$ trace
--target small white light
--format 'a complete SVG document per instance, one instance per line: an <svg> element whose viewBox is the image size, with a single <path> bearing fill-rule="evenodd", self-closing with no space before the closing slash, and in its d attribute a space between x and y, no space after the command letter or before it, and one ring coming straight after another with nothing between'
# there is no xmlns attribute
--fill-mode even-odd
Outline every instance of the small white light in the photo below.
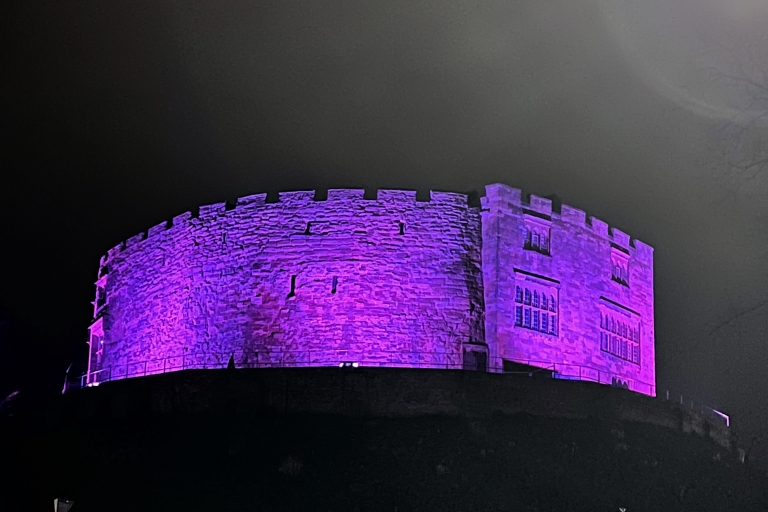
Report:
<svg viewBox="0 0 768 512"><path fill-rule="evenodd" d="M92 385L95 387L96 387L100 384L98 382L94 382Z"/></svg>
<svg viewBox="0 0 768 512"><path fill-rule="evenodd" d="M360 365L356 362L353 362L352 365L352 366L356 368Z"/></svg>
<svg viewBox="0 0 768 512"><path fill-rule="evenodd" d="M344 363L342 361L339 365L340 368L343 368L344 367Z"/></svg>

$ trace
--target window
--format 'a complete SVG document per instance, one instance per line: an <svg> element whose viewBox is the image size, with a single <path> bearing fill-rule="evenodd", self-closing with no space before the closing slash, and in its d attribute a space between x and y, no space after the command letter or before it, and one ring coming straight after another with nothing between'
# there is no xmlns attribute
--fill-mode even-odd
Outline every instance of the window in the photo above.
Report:
<svg viewBox="0 0 768 512"><path fill-rule="evenodd" d="M94 358L92 362L96 365L100 365L102 361L104 343L103 345L103 334L93 334L91 341L91 351Z"/></svg>
<svg viewBox="0 0 768 512"><path fill-rule="evenodd" d="M629 256L623 252L614 248L612 251L611 263L612 271L612 275L611 277L612 281L625 286L629 286L628 260Z"/></svg>
<svg viewBox="0 0 768 512"><path fill-rule="evenodd" d="M640 364L639 325L639 318L628 312L619 312L615 310L606 309L600 312L600 350L611 355L635 364Z"/></svg>
<svg viewBox="0 0 768 512"><path fill-rule="evenodd" d="M337 292L338 278L337 276L333 276L332 281L332 288L331 293L334 294Z"/></svg>
<svg viewBox="0 0 768 512"><path fill-rule="evenodd" d="M104 341L103 318L99 319L90 326L88 370L87 384L94 382L98 374L97 372L102 369L102 365L104 361Z"/></svg>
<svg viewBox="0 0 768 512"><path fill-rule="evenodd" d="M548 255L550 247L550 227L551 221L530 215L525 215L525 226L523 246L525 250L533 251Z"/></svg>
<svg viewBox="0 0 768 512"><path fill-rule="evenodd" d="M97 287L96 307L99 309L106 304L106 292L104 287Z"/></svg>
<svg viewBox="0 0 768 512"><path fill-rule="evenodd" d="M556 291L554 286L523 278L523 283L515 284L514 323L516 327L530 329L543 334L552 335L557 335L557 314L555 295Z"/></svg>
<svg viewBox="0 0 768 512"><path fill-rule="evenodd" d="M290 291L288 295L288 298L293 297L295 296L296 282L296 275L292 275L291 277L290 286Z"/></svg>
<svg viewBox="0 0 768 512"><path fill-rule="evenodd" d="M93 318L96 319L102 315L107 304L107 295L106 291L107 285L107 275L103 274L96 283L96 291L95 298L92 304L94 307L93 314Z"/></svg>

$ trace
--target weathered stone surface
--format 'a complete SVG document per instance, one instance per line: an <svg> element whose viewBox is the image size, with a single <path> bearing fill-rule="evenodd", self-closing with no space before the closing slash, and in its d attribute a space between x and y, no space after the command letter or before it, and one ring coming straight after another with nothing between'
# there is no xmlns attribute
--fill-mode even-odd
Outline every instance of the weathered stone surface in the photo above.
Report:
<svg viewBox="0 0 768 512"><path fill-rule="evenodd" d="M379 190L375 199L366 199L363 190L328 190L327 200L315 200L315 191L282 192L275 203L262 194L241 198L234 204L218 203L155 226L110 250L100 263L95 322L91 329L90 382L172 371L185 368L226 367L231 357L236 367L337 365L345 361L371 365L461 369L467 350L473 350L472 365L481 365L486 352L488 369L501 372L505 360L554 369L563 376L608 383L618 380L638 392L655 395L653 300L653 249L604 223L564 204L558 214L549 199L533 196L525 200L520 190L503 185L488 185L481 209L468 206L467 195L432 191L428 201L419 201L413 191ZM516 286L548 297L537 306L516 301ZM611 279L616 258L628 269L628 284ZM609 316L623 334L600 325ZM515 318L519 306L529 321Z"/></svg>
<svg viewBox="0 0 768 512"><path fill-rule="evenodd" d="M258 196L248 197L227 211L225 203L202 207L197 218L178 216L167 230L151 229L151 236L137 235L101 262L109 268L106 289L108 304L103 320L103 354L92 362L91 370L108 369L111 378L162 371L179 366L226 364L233 353L237 367L264 363L306 365L338 364L341 360L434 367L460 367L462 343L483 341L483 301L480 253L479 209L468 207L465 195L440 193L427 202L416 202L415 193L380 190L378 200L363 200L363 191L330 190L326 201L314 201L314 192L284 192L276 203L263 203Z"/></svg>
<svg viewBox="0 0 768 512"><path fill-rule="evenodd" d="M532 195L532 205L523 201L520 191L504 185L488 185L483 204L482 223L484 287L486 310L486 340L493 365L500 365L502 359L555 369L563 375L610 384L617 378L637 392L655 395L654 313L653 304L653 249L637 240L632 246L627 235L594 218L588 225L582 211L563 205L561 214L551 213L549 220L540 216L549 212L547 203ZM557 324L556 335L546 334L515 325L516 286L530 282L533 290L539 285L554 289ZM601 348L601 323L601 311L610 311L611 318L624 319L624 324L639 325L639 364L620 358ZM550 229L548 254L523 249L527 219ZM612 280L612 253L624 254L629 272L628 286ZM628 337L618 336L623 344Z"/></svg>

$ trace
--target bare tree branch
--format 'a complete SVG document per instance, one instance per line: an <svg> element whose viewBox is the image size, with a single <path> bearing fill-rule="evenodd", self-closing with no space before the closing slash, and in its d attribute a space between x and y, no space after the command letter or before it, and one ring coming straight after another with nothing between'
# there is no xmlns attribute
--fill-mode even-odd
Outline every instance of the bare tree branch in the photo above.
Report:
<svg viewBox="0 0 768 512"><path fill-rule="evenodd" d="M731 317L714 328L709 334L710 337L718 331L724 327L732 323L736 320L753 312L763 307L764 306L768 305L768 298L754 306Z"/></svg>

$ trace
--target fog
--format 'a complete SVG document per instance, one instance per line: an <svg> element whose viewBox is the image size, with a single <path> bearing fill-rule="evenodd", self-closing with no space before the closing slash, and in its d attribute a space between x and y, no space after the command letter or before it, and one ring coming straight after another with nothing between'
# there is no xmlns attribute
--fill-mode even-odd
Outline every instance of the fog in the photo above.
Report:
<svg viewBox="0 0 768 512"><path fill-rule="evenodd" d="M2 92L4 143L0 189L1 234L9 261L0 300L13 321L52 336L58 349L20 352L57 369L83 350L98 257L121 240L195 206L262 191L347 187L479 190L487 183L503 182L540 195L555 195L655 247L658 390L670 387L727 411L751 433L761 431L768 420L768 386L762 377L768 362L768 169L733 167L763 153L768 129L768 105L728 76L744 76L760 81L768 67L768 4L765 0L643 1L406 1L371 3L344 1L183 2L166 0L125 4L94 2L13 5L1 20L4 37Z"/></svg>

